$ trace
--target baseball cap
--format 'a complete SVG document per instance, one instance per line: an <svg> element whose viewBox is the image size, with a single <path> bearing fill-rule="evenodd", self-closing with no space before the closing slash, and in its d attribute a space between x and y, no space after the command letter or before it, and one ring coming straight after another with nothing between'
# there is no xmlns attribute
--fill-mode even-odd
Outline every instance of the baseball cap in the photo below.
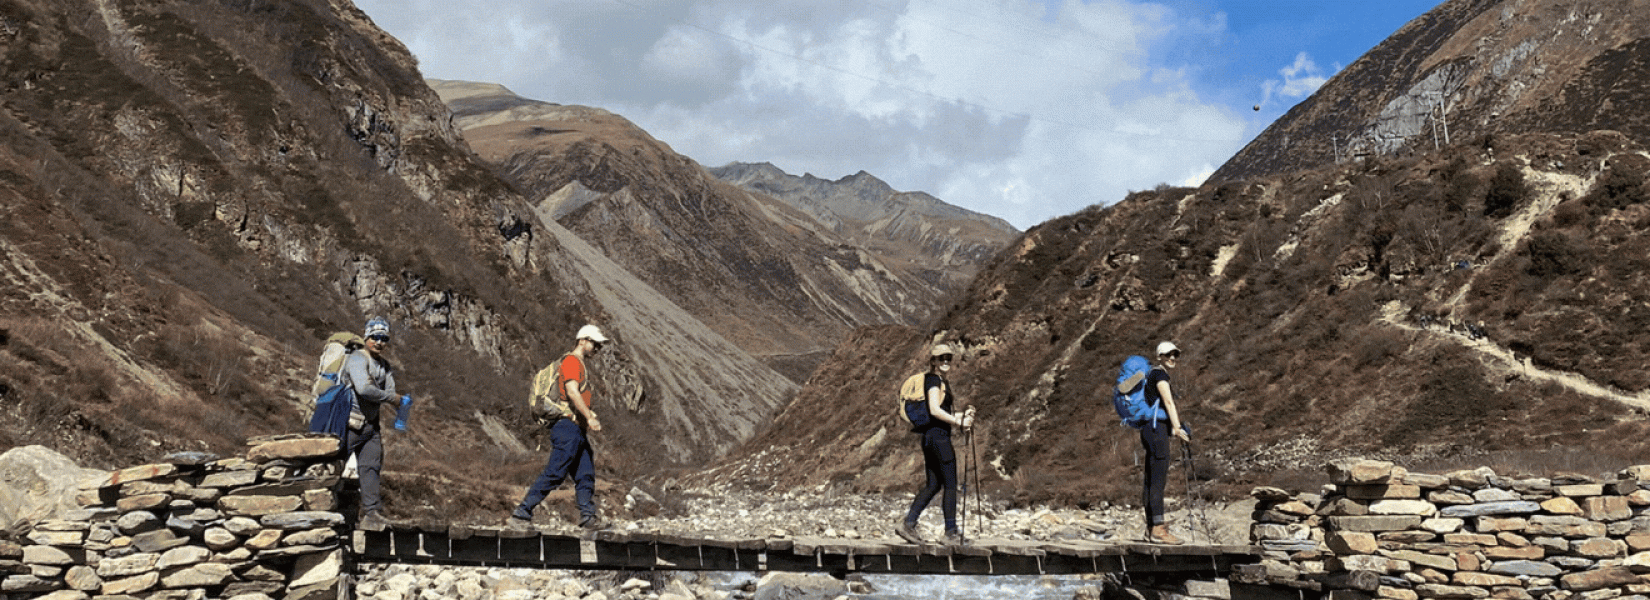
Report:
<svg viewBox="0 0 1650 600"><path fill-rule="evenodd" d="M1157 345L1157 355L1162 356L1168 355L1172 353L1177 354L1181 351L1176 345L1171 342L1165 341Z"/></svg>
<svg viewBox="0 0 1650 600"><path fill-rule="evenodd" d="M950 345L943 343L933 345L930 354L931 357L936 357L946 355L954 355L955 353Z"/></svg>
<svg viewBox="0 0 1650 600"><path fill-rule="evenodd" d="M587 324L580 329L577 334L576 339L588 339L597 343L606 343L610 340L604 335L603 335L599 328L592 324Z"/></svg>

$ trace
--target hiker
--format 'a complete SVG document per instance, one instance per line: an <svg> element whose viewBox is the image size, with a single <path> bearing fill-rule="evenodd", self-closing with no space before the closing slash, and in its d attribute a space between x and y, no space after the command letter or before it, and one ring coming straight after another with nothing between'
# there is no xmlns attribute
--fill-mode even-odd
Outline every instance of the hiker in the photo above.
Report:
<svg viewBox="0 0 1650 600"><path fill-rule="evenodd" d="M595 478L592 449L587 438L587 431L599 432L603 428L591 405L593 393L585 363L587 359L597 354L608 341L596 325L586 325L577 332L575 347L560 360L556 389L560 400L549 415L552 451L544 470L512 513L508 523L511 528L524 529L530 526L534 510L551 491L560 485L571 475L576 488L575 499L581 516L579 527L588 530L606 529L609 525L598 517L594 500Z"/></svg>
<svg viewBox="0 0 1650 600"><path fill-rule="evenodd" d="M389 525L382 514L381 479L383 448L380 420L381 406L387 403L393 407L398 405L393 369L385 355L391 343L390 326L380 315L368 321L365 328L364 352L351 352L345 362L343 377L349 382L355 395L355 401L349 416L346 450L356 457L361 494L361 507L364 513L361 523L363 529L382 530Z"/></svg>
<svg viewBox="0 0 1650 600"><path fill-rule="evenodd" d="M1171 457L1171 435L1189 443L1189 430L1182 426L1171 389L1169 372L1175 365L1182 351L1171 342L1165 341L1157 346L1157 364L1152 367L1146 379L1145 393L1147 404L1157 407L1157 414L1140 426L1140 438L1145 451L1147 461L1143 479L1143 503L1145 508L1148 542L1163 544L1181 544L1181 540L1170 532L1165 520L1164 497Z"/></svg>
<svg viewBox="0 0 1650 600"><path fill-rule="evenodd" d="M963 544L963 540L957 521L957 502L958 480L955 454L951 439L953 426L969 429L974 418L972 406L960 417L953 413L954 398L945 376L951 368L955 355L950 345L939 343L931 348L928 373L924 376L923 393L926 397L928 417L926 422L914 424L912 431L920 434L927 483L916 495L903 521L896 529L896 535L914 544L925 543L917 531L919 517L935 496L943 490L942 508L944 516L945 542L951 545Z"/></svg>

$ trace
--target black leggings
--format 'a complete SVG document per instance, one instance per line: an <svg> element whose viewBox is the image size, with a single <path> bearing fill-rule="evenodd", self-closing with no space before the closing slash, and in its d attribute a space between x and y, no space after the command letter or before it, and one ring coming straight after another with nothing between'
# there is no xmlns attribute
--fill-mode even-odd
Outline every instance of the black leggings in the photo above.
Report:
<svg viewBox="0 0 1650 600"><path fill-rule="evenodd" d="M1164 524L1164 497L1171 457L1171 445L1170 424L1166 421L1159 421L1140 428L1141 442L1146 454L1143 487L1143 502L1148 526Z"/></svg>
<svg viewBox="0 0 1650 600"><path fill-rule="evenodd" d="M937 494L943 490L942 505L946 534L958 531L957 514L958 481L955 455L951 439L951 432L942 427L935 427L923 432L922 446L926 476L926 485L915 497L906 517L906 523L916 523L922 512Z"/></svg>

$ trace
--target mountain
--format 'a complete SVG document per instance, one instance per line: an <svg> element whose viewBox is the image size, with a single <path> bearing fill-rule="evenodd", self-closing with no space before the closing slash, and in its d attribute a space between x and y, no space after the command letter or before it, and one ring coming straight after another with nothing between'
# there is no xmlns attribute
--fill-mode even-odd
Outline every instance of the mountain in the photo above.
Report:
<svg viewBox="0 0 1650 600"><path fill-rule="evenodd" d="M560 225L540 199L526 198L475 154L440 97L424 83L408 50L349 4L314 0L202 3L163 0L140 3L21 0L0 7L0 281L0 396L11 415L0 424L0 445L47 444L89 467L125 466L184 449L231 454L249 436L298 430L320 340L335 330L357 330L373 314L391 319L398 384L416 399L411 431L387 440L386 495L391 516L499 517L542 467L544 437L523 406L531 374L571 347L578 326L598 322L616 342L592 364L605 431L598 437L602 477L622 479L700 464L749 438L798 387L713 327L747 290L730 290L723 306L679 304L665 280L636 278L621 261L636 260L611 244L661 230L609 235L589 220L632 209L596 200ZM936 293L930 287L903 284L868 267L851 269L878 293L841 296L844 306L895 317ZM730 258L722 269L785 268L795 247L773 242L812 235L760 231L703 251ZM739 204L703 195L719 185L685 174L697 188L670 195L707 214L766 210L803 224L811 219L776 202ZM592 163L570 163L572 171L598 166L631 137L590 144ZM876 264L853 248L830 247L832 264ZM803 287L815 306L837 302L834 286ZM775 254L742 256L729 250L747 241ZM664 157L659 168L683 169L687 159Z"/></svg>
<svg viewBox="0 0 1650 600"><path fill-rule="evenodd" d="M1019 233L1006 221L951 205L923 192L900 192L864 171L831 182L808 175L793 176L769 163L734 163L709 170L714 176L745 189L769 194L807 212L834 232L859 245L869 247L877 256L920 272L925 278L953 289L965 286L981 266Z"/></svg>
<svg viewBox="0 0 1650 600"><path fill-rule="evenodd" d="M894 415L894 395L903 376L923 369L926 345L941 338L964 348L952 382L960 401L979 407L979 425L973 437L958 436L960 459L982 470L985 490L1023 502L1138 502L1138 436L1118 423L1107 392L1124 358L1171 339L1185 350L1172 383L1194 441L1174 485L1241 493L1256 483L1308 486L1324 459L1353 455L1391 458L1409 464L1497 464L1498 472L1567 470L1609 472L1650 455L1650 374L1639 363L1650 336L1650 155L1630 116L1650 110L1650 98L1633 79L1611 79L1640 63L1626 58L1646 41L1647 4L1555 1L1493 2L1455 0L1408 25L1288 114L1198 189L1163 187L1034 226L986 266L950 310L924 326L863 329L837 350L765 432L706 471L703 477L793 488L827 482L849 489L909 492L921 481L921 455ZM1466 83L1530 73L1500 86L1458 86L1450 115L1451 143L1434 150L1428 138L1338 163L1331 157L1330 133L1357 131L1449 64ZM1473 127L1482 107L1501 107L1502 121ZM1494 48L1525 48L1515 62L1495 53ZM1621 130L1592 128L1594 118Z"/></svg>
<svg viewBox="0 0 1650 600"><path fill-rule="evenodd" d="M776 169L742 171L731 185L619 116L600 109L529 100L494 84L431 80L431 85L452 108L455 122L476 152L534 201L542 219L557 221L691 314L711 316L706 324L728 340L800 381L854 327L880 323L916 324L930 317L944 299L961 288L979 265L1018 232L1002 221L953 207L923 193L899 193L865 173L833 186L809 179L805 190ZM676 351L701 352L709 349L682 347Z"/></svg>
<svg viewBox="0 0 1650 600"><path fill-rule="evenodd" d="M1642 1L1588 0L1561 3L1493 0L1450 0L1414 20L1328 80L1318 92L1289 111L1218 170L1210 181L1224 181L1282 174L1296 169L1409 152L1429 152L1448 142L1494 145L1498 135L1538 132L1562 134L1602 129L1619 131L1640 143L1650 141L1650 121L1640 109L1650 76L1650 28Z"/></svg>

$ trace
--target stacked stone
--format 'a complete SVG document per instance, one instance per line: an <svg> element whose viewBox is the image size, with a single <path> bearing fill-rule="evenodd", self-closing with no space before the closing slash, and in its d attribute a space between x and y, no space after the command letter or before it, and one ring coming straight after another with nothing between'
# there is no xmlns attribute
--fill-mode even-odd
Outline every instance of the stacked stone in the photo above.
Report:
<svg viewBox="0 0 1650 600"><path fill-rule="evenodd" d="M295 435L252 439L246 458L221 459L200 453L171 455L159 463L129 468L83 483L78 498L83 509L37 524L22 536L28 543L0 543L0 560L9 573L0 584L6 598L44 597L53 600L142 597L159 600L196 600L218 598L302 600L335 596L344 556L340 536L346 521L337 510L338 441L330 436Z"/></svg>
<svg viewBox="0 0 1650 600"><path fill-rule="evenodd" d="M1268 519L1257 518L1251 534L1267 553L1265 568L1246 569L1244 576L1272 583L1308 582L1346 600L1375 597L1393 600L1477 600L1487 598L1502 600L1645 600L1650 590L1650 514L1642 514L1650 505L1650 465L1624 469L1613 482L1583 476L1519 479L1499 476L1487 467L1438 475L1413 473L1385 461L1343 460L1328 465L1332 485L1312 514L1280 528L1275 521L1298 512L1312 497L1290 498L1276 490L1255 493ZM1299 547L1280 548L1278 540L1303 540ZM1308 550L1304 539L1320 544Z"/></svg>

